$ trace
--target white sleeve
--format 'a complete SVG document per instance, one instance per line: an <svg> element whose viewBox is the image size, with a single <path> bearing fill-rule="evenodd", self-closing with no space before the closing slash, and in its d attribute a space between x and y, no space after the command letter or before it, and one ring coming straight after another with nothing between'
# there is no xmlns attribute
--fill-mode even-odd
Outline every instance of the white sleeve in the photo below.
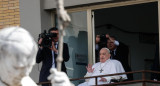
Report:
<svg viewBox="0 0 160 86"><path fill-rule="evenodd" d="M88 72L87 72L85 76L83 77L89 77L93 74ZM86 82L90 81L88 80L90 79L85 79Z"/></svg>
<svg viewBox="0 0 160 86"><path fill-rule="evenodd" d="M115 40L114 44L117 46L119 46L119 41Z"/></svg>
<svg viewBox="0 0 160 86"><path fill-rule="evenodd" d="M117 72L120 73L124 73L125 71L121 63L119 62L117 62L117 66L116 69L117 67ZM127 75L125 74L121 74L123 75L118 75L124 79L127 79Z"/></svg>
<svg viewBox="0 0 160 86"><path fill-rule="evenodd" d="M116 67L115 63L111 62L112 63L108 65L110 65L110 70L108 74L113 74L117 73L116 68ZM108 84L111 80L111 79L115 79L116 76L107 76L102 78L105 78L107 81ZM112 60L111 59L111 61L112 61Z"/></svg>
<svg viewBox="0 0 160 86"><path fill-rule="evenodd" d="M89 77L93 74L88 72L87 72L85 76L83 77Z"/></svg>
<svg viewBox="0 0 160 86"><path fill-rule="evenodd" d="M124 72L124 70L120 62L116 60L112 60L113 63L109 65L111 66L110 73L109 74L122 73ZM103 77L107 80L108 84L111 80L112 79L120 79L121 77L124 78L126 76L124 75L113 75L115 76L111 76Z"/></svg>

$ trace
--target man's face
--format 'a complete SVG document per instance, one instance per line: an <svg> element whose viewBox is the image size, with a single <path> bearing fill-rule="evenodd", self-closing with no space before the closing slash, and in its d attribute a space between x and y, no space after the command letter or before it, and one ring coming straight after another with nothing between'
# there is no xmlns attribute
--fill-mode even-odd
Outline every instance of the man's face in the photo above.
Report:
<svg viewBox="0 0 160 86"><path fill-rule="evenodd" d="M58 30L53 30L49 33L56 33L57 35L57 37L52 37L52 40L54 40L54 42L58 42L59 37L59 33Z"/></svg>
<svg viewBox="0 0 160 86"><path fill-rule="evenodd" d="M100 62L104 63L104 62L110 58L110 54L107 50L102 48L100 51Z"/></svg>
<svg viewBox="0 0 160 86"><path fill-rule="evenodd" d="M96 43L99 43L100 41L100 35L96 35Z"/></svg>
<svg viewBox="0 0 160 86"><path fill-rule="evenodd" d="M115 43L110 40L107 40L107 48L112 51L115 49L116 49L117 46L114 44ZM110 38L113 39L115 38Z"/></svg>

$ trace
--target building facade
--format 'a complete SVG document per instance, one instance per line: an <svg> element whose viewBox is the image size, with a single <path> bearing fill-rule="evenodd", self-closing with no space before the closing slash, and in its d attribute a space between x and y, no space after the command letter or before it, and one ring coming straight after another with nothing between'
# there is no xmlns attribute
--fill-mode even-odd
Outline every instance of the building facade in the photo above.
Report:
<svg viewBox="0 0 160 86"><path fill-rule="evenodd" d="M0 0L0 29L1 29L8 26L19 26L20 24L20 15L19 4L19 0Z"/></svg>
<svg viewBox="0 0 160 86"><path fill-rule="evenodd" d="M79 78L84 76L86 72L85 66L89 63L95 63L95 34L104 34L108 33L117 37L119 41L121 41L129 46L130 53L129 56L129 62L131 67L133 71L136 70L141 70L150 69L154 59L155 55L155 51L156 43L159 42L159 16L160 0L77 0L64 0L64 5L72 20L68 27L65 29L66 35L64 38L64 42L68 43L69 47L69 51L71 58L66 64L69 78ZM56 13L56 4L54 0L0 0L0 29L7 26L17 25L27 29L33 36L37 41L38 35L46 29L47 30L53 26L57 26ZM41 64L36 64L34 67L30 76L37 82L38 82L39 73ZM78 84L84 81L77 81L72 83ZM138 76L134 76L135 80L139 78ZM105 25L112 25L110 27Z"/></svg>

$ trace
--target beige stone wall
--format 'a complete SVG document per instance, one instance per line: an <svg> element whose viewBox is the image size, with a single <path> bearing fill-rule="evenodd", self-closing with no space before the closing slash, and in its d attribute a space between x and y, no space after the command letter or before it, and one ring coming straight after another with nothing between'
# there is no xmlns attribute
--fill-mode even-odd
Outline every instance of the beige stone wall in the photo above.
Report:
<svg viewBox="0 0 160 86"><path fill-rule="evenodd" d="M20 15L19 4L19 0L0 0L0 29L5 28L3 27L14 26L20 26Z"/></svg>

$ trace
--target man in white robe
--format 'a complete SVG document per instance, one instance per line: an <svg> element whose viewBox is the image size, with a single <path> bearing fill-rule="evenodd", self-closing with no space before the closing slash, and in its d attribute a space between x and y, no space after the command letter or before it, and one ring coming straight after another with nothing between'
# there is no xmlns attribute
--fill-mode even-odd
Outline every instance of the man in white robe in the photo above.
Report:
<svg viewBox="0 0 160 86"><path fill-rule="evenodd" d="M100 51L100 62L97 63L93 65L93 66L89 64L87 68L86 66L87 72L87 73L85 77L95 76L104 75L110 74L121 73L125 72L123 66L122 68L122 64L117 60L111 60L110 57L110 52L108 48L102 48ZM102 84L106 84L110 83L110 80L113 79L118 79L122 78L123 79L127 79L127 78L126 74L122 74L124 75L109 76L103 77L99 77L97 83L98 81L98 85ZM79 86L86 86L95 85L95 78L89 78L91 79L87 79L86 82L83 83L78 85Z"/></svg>

